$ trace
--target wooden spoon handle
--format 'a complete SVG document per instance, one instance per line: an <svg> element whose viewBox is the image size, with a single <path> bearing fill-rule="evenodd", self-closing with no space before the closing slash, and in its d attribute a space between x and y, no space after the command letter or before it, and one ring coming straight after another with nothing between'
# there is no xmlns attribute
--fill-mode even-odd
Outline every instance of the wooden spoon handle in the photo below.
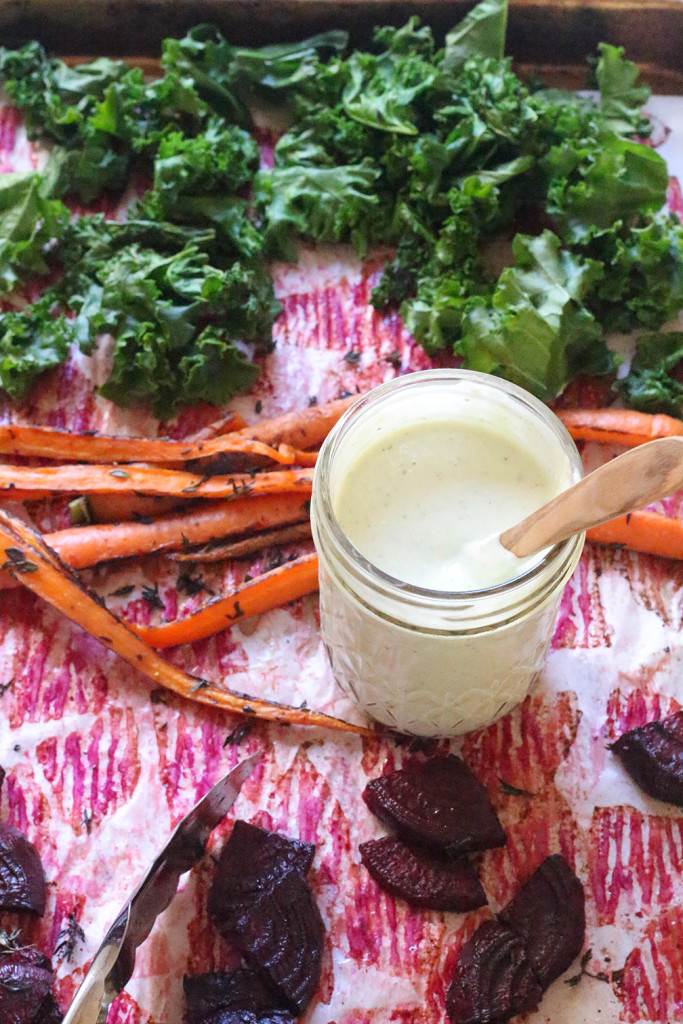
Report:
<svg viewBox="0 0 683 1024"><path fill-rule="evenodd" d="M519 557L529 556L585 530L637 509L673 493L683 486L683 437L671 437L650 442L623 454L593 472L511 528L501 534L500 543Z"/></svg>

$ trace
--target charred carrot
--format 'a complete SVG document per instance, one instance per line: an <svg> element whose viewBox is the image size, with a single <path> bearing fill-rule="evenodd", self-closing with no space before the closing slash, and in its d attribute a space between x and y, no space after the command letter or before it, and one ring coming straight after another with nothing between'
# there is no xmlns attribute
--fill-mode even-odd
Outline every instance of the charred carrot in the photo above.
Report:
<svg viewBox="0 0 683 1024"><path fill-rule="evenodd" d="M232 474L228 476L205 477L199 474L148 466L64 465L51 467L0 466L0 495L16 501L19 494L22 499L56 493L102 494L133 493L139 495L161 495L189 500L195 498L229 498L252 494L281 493L289 491L310 494L313 474L311 469L287 470L249 474Z"/></svg>
<svg viewBox="0 0 683 1024"><path fill-rule="evenodd" d="M302 464L298 458L299 454L290 444L284 452L238 432L194 442L121 437L93 434L81 434L49 428L7 424L0 426L0 453L23 456L37 456L51 459L98 463L124 463L139 462L156 464L189 462L228 453L268 459L281 464ZM311 453L301 453L301 460L310 465Z"/></svg>
<svg viewBox="0 0 683 1024"><path fill-rule="evenodd" d="M557 411L558 416L574 439L619 444L626 447L634 447L652 440L665 437L683 435L683 421L663 414L653 415L630 410L612 409L574 409Z"/></svg>
<svg viewBox="0 0 683 1024"><path fill-rule="evenodd" d="M587 531L587 538L605 544L620 544L634 550L676 559L683 559L683 520L667 516L653 511L644 510L634 512L610 521Z"/></svg>
<svg viewBox="0 0 683 1024"><path fill-rule="evenodd" d="M216 562L228 559L239 559L270 546L281 545L293 542L310 539L312 534L310 522L303 523L262 532L234 541L215 542L189 551L178 551L173 553L171 557L177 561Z"/></svg>
<svg viewBox="0 0 683 1024"><path fill-rule="evenodd" d="M308 554L265 573L240 587L230 595L210 602L198 611L184 618L157 627L151 626L130 625L131 629L147 643L155 647L164 648L192 642L220 632L235 621L273 609L318 589L318 559L316 554Z"/></svg>
<svg viewBox="0 0 683 1024"><path fill-rule="evenodd" d="M73 568L82 568L112 559L137 556L153 552L177 550L253 530L257 531L304 520L308 514L305 500L297 493L288 493L239 498L231 501L218 502L180 514L162 516L152 522L128 522L74 527L45 535L45 542L57 552L62 560Z"/></svg>
<svg viewBox="0 0 683 1024"><path fill-rule="evenodd" d="M168 662L156 651L148 646L81 584L75 574L62 563L57 556L31 528L4 510L0 510L0 554L5 560L3 567L18 581L52 605L121 658L154 682L194 701L223 708L228 711L280 722L321 726L367 735L371 731L318 712L296 708L218 687L208 681L188 674Z"/></svg>

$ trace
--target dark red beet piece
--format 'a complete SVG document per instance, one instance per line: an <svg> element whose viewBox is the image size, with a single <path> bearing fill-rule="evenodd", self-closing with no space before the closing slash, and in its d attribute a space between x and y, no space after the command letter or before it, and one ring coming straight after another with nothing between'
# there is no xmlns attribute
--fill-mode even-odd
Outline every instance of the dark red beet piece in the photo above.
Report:
<svg viewBox="0 0 683 1024"><path fill-rule="evenodd" d="M297 1014L301 1014L317 990L321 971L324 930L320 914L307 884L298 872L291 870L275 882L269 890L252 902L244 904L240 912L234 914L228 919L223 934L241 949L249 963L263 972L289 1007Z"/></svg>
<svg viewBox="0 0 683 1024"><path fill-rule="evenodd" d="M40 916L44 915L46 900L46 883L44 871L38 854L34 846L22 832L5 823L0 823L0 910L32 912Z"/></svg>
<svg viewBox="0 0 683 1024"><path fill-rule="evenodd" d="M294 1024L295 1019L288 1010L272 1010L260 1015L248 1010L233 1009L219 1011L210 1017L197 1021L196 1024Z"/></svg>
<svg viewBox="0 0 683 1024"><path fill-rule="evenodd" d="M53 976L49 960L32 947L27 947L8 952L0 952L0 1021L4 1024L32 1024L49 994L53 980Z"/></svg>
<svg viewBox="0 0 683 1024"><path fill-rule="evenodd" d="M486 905L486 896L475 869L470 861L438 859L423 852L414 852L392 836L359 844L362 861L369 873L384 890L414 906L430 909L454 912L465 912Z"/></svg>
<svg viewBox="0 0 683 1024"><path fill-rule="evenodd" d="M183 985L186 1002L186 1019L189 1024L194 1024L212 1017L218 1012L238 1009L251 1011L257 1015L284 1008L282 1002L266 984L259 974L245 968L239 968L233 971L210 972L197 975L186 975L183 980Z"/></svg>
<svg viewBox="0 0 683 1024"><path fill-rule="evenodd" d="M569 967L581 951L585 936L585 900L583 887L565 858L560 855L554 855L546 858L527 880L516 895L498 915L499 920L518 934L525 941L528 955L544 990Z"/></svg>
<svg viewBox="0 0 683 1024"><path fill-rule="evenodd" d="M320 915L304 875L311 863L313 852L312 846L242 823L235 827L221 855L209 899L209 912L221 934L240 949L250 967L264 975L290 1010L298 1014L303 1011L317 989L320 978L324 929Z"/></svg>
<svg viewBox="0 0 683 1024"><path fill-rule="evenodd" d="M209 897L209 912L214 914L214 904L218 901L215 911L219 917L223 914L222 904L229 895L230 902L238 902L267 890L275 880L291 869L295 870L303 877L308 873L315 854L315 846L238 820L220 856L216 871L216 878Z"/></svg>
<svg viewBox="0 0 683 1024"><path fill-rule="evenodd" d="M461 759L451 755L431 759L370 781L363 794L367 806L381 821L394 828L403 841L439 848L457 855L504 845L506 836L485 789Z"/></svg>
<svg viewBox="0 0 683 1024"><path fill-rule="evenodd" d="M446 1009L452 1024L500 1024L518 1014L536 1009L542 997L542 988L534 973L532 964L526 953L523 940L514 932L498 921L485 921L463 947L446 998Z"/></svg>
<svg viewBox="0 0 683 1024"><path fill-rule="evenodd" d="M32 1024L61 1024L63 1017L58 1005L50 993L42 1004L36 1016L33 1020Z"/></svg>
<svg viewBox="0 0 683 1024"><path fill-rule="evenodd" d="M683 807L683 710L662 720L649 723L625 733L611 746L611 750L618 756L628 773L642 790L650 796Z"/></svg>

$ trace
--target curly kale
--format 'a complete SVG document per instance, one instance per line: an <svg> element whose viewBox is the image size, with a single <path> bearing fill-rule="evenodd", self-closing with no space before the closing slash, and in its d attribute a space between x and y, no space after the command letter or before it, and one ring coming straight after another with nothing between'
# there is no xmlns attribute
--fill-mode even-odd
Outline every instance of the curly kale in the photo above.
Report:
<svg viewBox="0 0 683 1024"><path fill-rule="evenodd" d="M430 353L444 347L460 355L466 366L504 375L551 400L578 371L612 374L616 366L603 341L606 331L658 330L683 307L683 227L661 211L667 187L667 166L654 150L638 141L650 130L641 108L649 94L620 48L603 43L591 65L596 98L524 82L504 55L507 0L483 0L437 45L431 30L413 17L404 26L376 28L370 48L348 53L346 33L330 31L301 42L252 49L232 46L214 26L201 25L163 45L160 79L148 81L139 70L105 59L72 68L47 56L37 43L13 52L0 48L0 80L25 115L30 132L53 144L45 175L12 177L0 190L0 289L7 291L37 275L61 269L60 306L77 312L73 325L58 317L61 331L89 349L104 330L114 335L114 370L103 391L118 402L149 401L165 416L182 401L221 401L254 374L236 344L247 339L267 346L276 309L266 259L296 260L298 240L351 243L361 256L377 246L394 248L371 300L376 308L398 307L406 325ZM121 191L134 169L148 176L152 186L132 208L127 225L85 216L72 224L57 197L75 195L87 202L104 191ZM290 126L275 145L274 167L259 169L259 150L249 131L254 99L284 108ZM654 365L638 362L622 393L633 403L673 388L671 358L658 354ZM29 310L10 323L15 338L40 335L17 324L40 314Z"/></svg>

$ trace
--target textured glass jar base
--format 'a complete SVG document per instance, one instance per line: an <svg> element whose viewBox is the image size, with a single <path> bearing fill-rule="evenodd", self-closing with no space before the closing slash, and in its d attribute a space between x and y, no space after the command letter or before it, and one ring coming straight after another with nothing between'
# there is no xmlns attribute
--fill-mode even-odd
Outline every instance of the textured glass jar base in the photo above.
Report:
<svg viewBox="0 0 683 1024"><path fill-rule="evenodd" d="M455 736L490 724L522 701L545 661L562 591L554 593L547 602L522 619L478 635L436 634L404 627L371 612L333 580L321 564L320 579L321 632L336 681L370 717L400 732L421 736Z"/></svg>
<svg viewBox="0 0 683 1024"><path fill-rule="evenodd" d="M341 483L352 473L357 451L383 435L392 437L398 426L419 425L432 419L491 424L500 435L512 431L519 442L556 466L558 491L582 477L582 465L577 449L564 427L546 406L510 382L464 370L435 370L407 375L385 384L359 399L326 437L316 465L311 504L311 529L320 560L320 601L322 634L335 677L343 689L373 718L397 730L423 736L452 736L486 726L523 700L542 665L548 649L563 588L576 567L584 541L581 534L538 556L538 561L497 584L453 592L424 588L389 575L362 555L343 532L335 512L335 495ZM410 545L411 537L399 531L393 534L395 544ZM476 516L476 502L467 515Z"/></svg>

